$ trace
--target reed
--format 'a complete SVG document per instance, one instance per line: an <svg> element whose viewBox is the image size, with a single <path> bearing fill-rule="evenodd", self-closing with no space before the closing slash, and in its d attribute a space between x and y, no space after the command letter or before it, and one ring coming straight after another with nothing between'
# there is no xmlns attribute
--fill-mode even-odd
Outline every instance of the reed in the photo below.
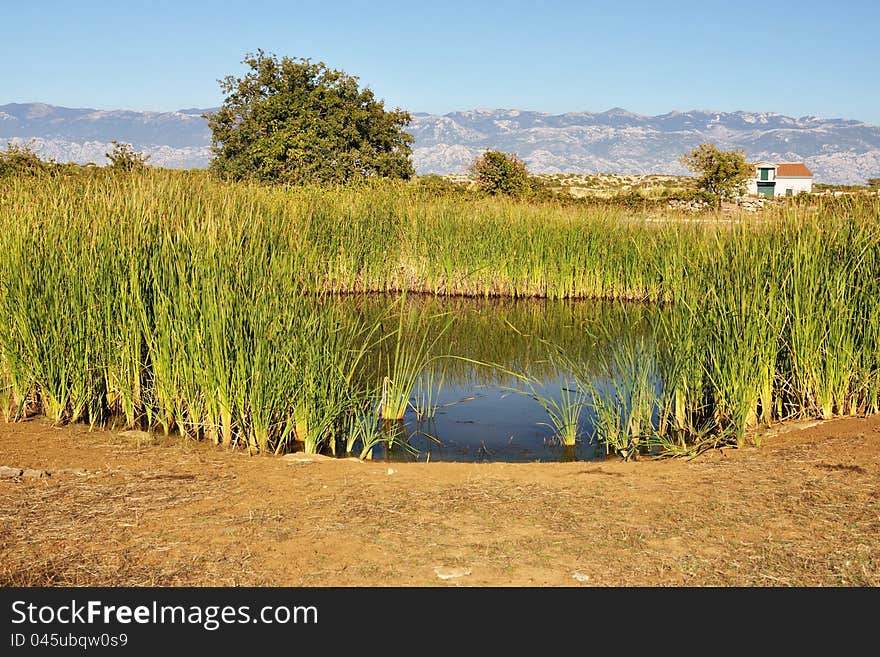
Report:
<svg viewBox="0 0 880 657"><path fill-rule="evenodd" d="M403 419L407 410L412 407L418 413L420 409L412 405L411 399L416 386L424 377L429 366L441 356L434 353L434 348L441 337L449 327L449 320L433 333L428 332L424 317L405 311L406 296L405 292L397 301L398 307L395 311L398 316L397 329L389 336L394 342L394 350L386 355L385 372L381 384L381 393L380 414L383 421L398 421Z"/></svg>
<svg viewBox="0 0 880 657"><path fill-rule="evenodd" d="M0 362L0 410L6 423L10 422L13 416L13 404L14 400L13 393L13 387L8 372L9 368L5 362Z"/></svg>
<svg viewBox="0 0 880 657"><path fill-rule="evenodd" d="M560 446L569 447L575 446L582 438L583 432L581 424L581 417L587 405L588 396L584 392L582 388L576 385L573 381L561 384L558 389L551 394L542 392L542 385L530 379L527 394L539 404L547 414L550 421L547 425L552 429L554 438Z"/></svg>
<svg viewBox="0 0 880 657"><path fill-rule="evenodd" d="M570 448L575 446L583 437L582 417L588 401L588 395L575 378L575 373L580 366L579 362L575 360L557 343L542 340L550 370L560 382L558 386L546 384L543 379L531 374L517 373L518 385L506 387L512 392L525 395L537 402L548 416L549 422L545 424L552 430L554 440L561 446ZM514 326L510 328L520 333Z"/></svg>
<svg viewBox="0 0 880 657"><path fill-rule="evenodd" d="M656 364L655 347L650 337L637 332L627 332L622 334L606 353L601 376L594 378L583 372L579 377L579 387L587 394L595 419L593 437L605 446L607 453L614 452L628 459L637 456L640 449L650 447L652 441L658 433L658 408L661 397L658 393L660 382Z"/></svg>
<svg viewBox="0 0 880 657"><path fill-rule="evenodd" d="M414 391L414 397L411 404L416 416L417 422L431 421L435 416L438 406L437 401L445 381L445 366L438 367L427 367L419 378Z"/></svg>

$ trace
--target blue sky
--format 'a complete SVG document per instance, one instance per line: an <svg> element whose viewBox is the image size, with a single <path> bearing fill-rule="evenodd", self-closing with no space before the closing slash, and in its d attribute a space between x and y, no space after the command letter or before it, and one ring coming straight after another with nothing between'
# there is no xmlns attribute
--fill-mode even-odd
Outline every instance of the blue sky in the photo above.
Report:
<svg viewBox="0 0 880 657"><path fill-rule="evenodd" d="M644 115L691 109L774 111L786 114L855 118L880 125L880 2L826 2L769 0L762 2L518 2L439 1L431 2L305 2L261 0L226 2L64 0L0 0L0 103L38 101L67 106L166 110L217 105L223 100L216 80L226 74L243 74L242 56L258 48L280 55L312 58L355 75L391 107L438 113L482 107L520 108L550 112L603 111L616 105Z"/></svg>

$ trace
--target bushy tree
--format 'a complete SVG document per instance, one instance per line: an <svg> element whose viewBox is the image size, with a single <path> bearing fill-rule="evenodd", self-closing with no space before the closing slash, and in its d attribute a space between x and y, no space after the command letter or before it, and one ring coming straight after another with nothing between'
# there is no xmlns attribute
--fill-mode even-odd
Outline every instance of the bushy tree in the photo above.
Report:
<svg viewBox="0 0 880 657"><path fill-rule="evenodd" d="M880 189L880 178L870 178L868 179L867 180L867 184L869 188L874 189Z"/></svg>
<svg viewBox="0 0 880 657"><path fill-rule="evenodd" d="M357 78L308 59L278 57L258 51L242 60L251 69L241 79L230 75L219 82L226 98L218 112L205 115L212 131L214 157L210 169L221 177L293 184L316 183L344 183L369 177L410 178L414 173L411 161L412 136L402 130L412 120L408 113L400 110L386 111L382 100L376 100L371 89L360 89Z"/></svg>
<svg viewBox="0 0 880 657"><path fill-rule="evenodd" d="M495 195L526 196L532 192L532 187L526 165L514 154L509 154L495 150L488 150L474 160L470 172L475 176L479 188L485 192Z"/></svg>
<svg viewBox="0 0 880 657"><path fill-rule="evenodd" d="M131 144L119 142L115 140L111 142L113 146L110 152L106 152L105 155L110 162L109 166L114 169L128 172L141 170L146 168L150 156L134 150Z"/></svg>
<svg viewBox="0 0 880 657"><path fill-rule="evenodd" d="M39 175L48 172L51 163L42 161L30 143L19 145L9 142L6 149L0 152L0 177L17 175L32 176Z"/></svg>
<svg viewBox="0 0 880 657"><path fill-rule="evenodd" d="M681 156L680 163L699 175L697 186L712 195L720 203L724 199L736 198L745 192L747 181L753 174L752 168L746 163L744 150L726 151L718 150L712 143L703 143L692 151Z"/></svg>

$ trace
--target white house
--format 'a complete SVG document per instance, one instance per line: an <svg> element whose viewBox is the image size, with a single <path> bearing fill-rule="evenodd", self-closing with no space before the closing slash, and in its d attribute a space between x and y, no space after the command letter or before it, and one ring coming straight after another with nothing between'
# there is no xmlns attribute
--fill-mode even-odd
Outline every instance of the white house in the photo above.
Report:
<svg viewBox="0 0 880 657"><path fill-rule="evenodd" d="M748 182L748 193L752 195L779 196L791 196L801 192L812 192L813 175L803 162L785 162L781 163L763 162L752 163L756 174Z"/></svg>

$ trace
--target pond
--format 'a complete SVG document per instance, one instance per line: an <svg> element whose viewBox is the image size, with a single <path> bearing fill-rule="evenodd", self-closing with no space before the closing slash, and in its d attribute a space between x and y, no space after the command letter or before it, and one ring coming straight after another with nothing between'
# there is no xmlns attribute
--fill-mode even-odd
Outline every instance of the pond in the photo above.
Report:
<svg viewBox="0 0 880 657"><path fill-rule="evenodd" d="M547 408L582 395L585 385L595 395L613 388L609 354L615 345L650 341L648 316L658 309L638 304L522 299L448 298L411 295L403 300L379 296L337 298L332 301L370 325L380 322L382 335L392 335L367 356L368 378L387 374L395 333L401 326L400 312L406 316L406 326L428 339L424 344L429 362L418 377L402 420L383 422L384 436L393 438L374 447L371 458L392 461L494 461L515 462L589 460L606 458L607 448L594 439L596 416L591 403L585 403L578 414L575 445L562 445ZM422 342L403 343L416 350ZM660 386L652 373L651 389Z"/></svg>

